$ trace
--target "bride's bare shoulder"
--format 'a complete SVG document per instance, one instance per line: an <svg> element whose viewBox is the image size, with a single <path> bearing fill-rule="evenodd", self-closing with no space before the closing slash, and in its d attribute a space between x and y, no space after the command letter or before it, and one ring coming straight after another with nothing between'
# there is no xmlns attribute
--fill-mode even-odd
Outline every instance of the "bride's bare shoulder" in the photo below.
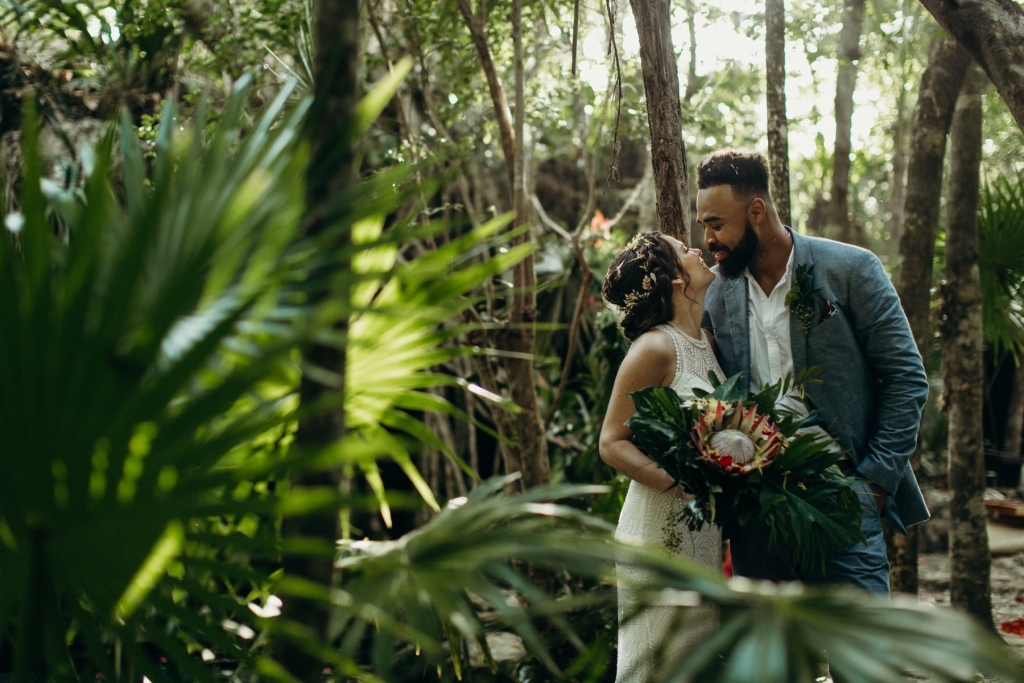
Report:
<svg viewBox="0 0 1024 683"><path fill-rule="evenodd" d="M674 343L668 334L661 330L654 328L643 333L634 341L629 351L630 355L640 356L649 361L660 360L671 363L674 368L676 353Z"/></svg>
<svg viewBox="0 0 1024 683"><path fill-rule="evenodd" d="M674 345L668 334L659 330L653 329L642 334L634 341L620 367L617 382L623 382L626 387L634 387L630 391L640 388L658 385L668 385L675 373L676 355Z"/></svg>

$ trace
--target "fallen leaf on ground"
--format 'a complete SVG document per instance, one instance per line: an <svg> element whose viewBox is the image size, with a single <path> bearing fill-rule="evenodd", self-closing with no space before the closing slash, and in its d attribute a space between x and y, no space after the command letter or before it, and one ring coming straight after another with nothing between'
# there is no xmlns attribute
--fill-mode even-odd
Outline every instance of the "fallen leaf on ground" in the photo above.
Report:
<svg viewBox="0 0 1024 683"><path fill-rule="evenodd" d="M1019 618L1010 621L1002 622L1001 621L1000 628L1003 632L1019 636L1024 636L1024 618Z"/></svg>

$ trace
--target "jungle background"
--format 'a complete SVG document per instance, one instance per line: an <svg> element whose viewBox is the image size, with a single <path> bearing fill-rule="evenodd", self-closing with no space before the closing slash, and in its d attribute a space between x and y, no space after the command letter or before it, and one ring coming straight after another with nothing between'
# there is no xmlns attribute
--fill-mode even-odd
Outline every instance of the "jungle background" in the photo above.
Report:
<svg viewBox="0 0 1024 683"><path fill-rule="evenodd" d="M701 680L814 680L823 649L848 680L903 680L907 670L945 680L971 680L979 668L1013 680L1021 670L992 632L1021 649L1024 554L990 559L984 498L1020 498L1024 378L1017 361L1024 346L1024 188L1021 143L1024 13L1009 0L948 4L936 0L676 1L240 0L3 1L0 29L0 152L5 230L0 271L0 461L7 491L0 502L0 673L16 680L614 680L614 558L647 566L655 586L695 592L723 606L723 636L706 655L676 664L679 675ZM599 460L597 437L615 372L627 347L599 290L611 256L638 231L660 229L701 247L688 171L704 153L726 144L768 153L781 214L799 232L857 243L878 255L893 277L933 382L914 464L935 517L909 538L891 536L892 587L911 598L885 605L855 594L750 588L608 541L629 482Z"/></svg>

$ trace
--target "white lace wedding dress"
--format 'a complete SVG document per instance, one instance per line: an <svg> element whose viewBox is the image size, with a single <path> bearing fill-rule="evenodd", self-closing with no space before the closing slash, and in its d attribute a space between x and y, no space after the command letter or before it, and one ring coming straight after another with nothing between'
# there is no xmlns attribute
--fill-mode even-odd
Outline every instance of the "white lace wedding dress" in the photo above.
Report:
<svg viewBox="0 0 1024 683"><path fill-rule="evenodd" d="M663 679L658 669L676 660L685 652L709 636L718 626L717 606L709 605L686 607L677 605L645 607L637 611L636 589L643 584L643 573L625 565L618 565L618 653L616 683L646 683ZM700 532L691 532L681 518L684 501L632 481L629 487L615 534L617 539L661 548L668 552L688 558L714 571L722 571L722 543L720 530L715 525L705 525ZM676 351L676 372L670 387L685 400L695 397L692 390L696 386L711 392L708 373L713 370L721 381L724 377L705 330L701 340L694 339L668 324L656 327L672 338Z"/></svg>

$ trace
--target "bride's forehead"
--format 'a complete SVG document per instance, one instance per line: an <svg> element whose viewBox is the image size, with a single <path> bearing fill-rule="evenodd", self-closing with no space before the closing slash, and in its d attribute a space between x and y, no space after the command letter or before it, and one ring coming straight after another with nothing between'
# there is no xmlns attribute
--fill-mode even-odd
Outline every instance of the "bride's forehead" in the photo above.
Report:
<svg viewBox="0 0 1024 683"><path fill-rule="evenodd" d="M685 244L678 240L673 237L673 247L675 251L680 258L684 257L692 253Z"/></svg>

